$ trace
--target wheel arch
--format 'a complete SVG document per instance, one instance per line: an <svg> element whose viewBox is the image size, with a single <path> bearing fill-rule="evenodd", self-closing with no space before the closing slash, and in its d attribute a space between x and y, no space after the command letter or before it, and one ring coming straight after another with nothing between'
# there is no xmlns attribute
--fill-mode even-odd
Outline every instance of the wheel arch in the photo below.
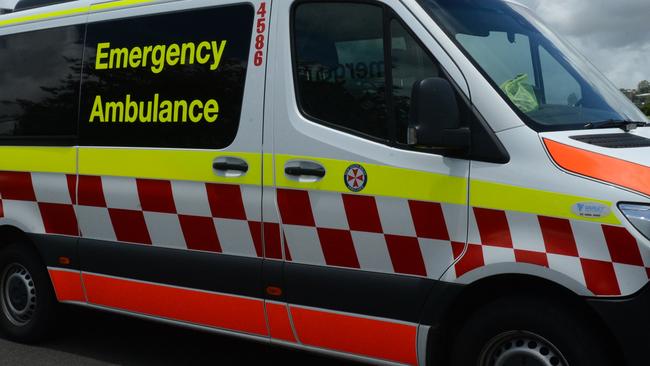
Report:
<svg viewBox="0 0 650 366"><path fill-rule="evenodd" d="M37 247L29 237L24 231L15 226L9 225L0 225L0 249L2 249L9 245L13 243L19 242L29 246L35 251L38 252ZM39 256L42 260L42 257L39 252Z"/></svg>
<svg viewBox="0 0 650 366"><path fill-rule="evenodd" d="M593 325L605 338L606 344L616 345L613 350L613 356L618 358L623 350L602 318L587 302L587 297L577 293L570 288L546 278L525 273L503 273L481 278L465 285L457 292L453 299L444 301L445 309L440 316L434 319L427 338L427 365L443 365L449 362L449 352L450 346L467 318L483 305L500 298L517 295L544 298L551 298L559 304L582 316Z"/></svg>

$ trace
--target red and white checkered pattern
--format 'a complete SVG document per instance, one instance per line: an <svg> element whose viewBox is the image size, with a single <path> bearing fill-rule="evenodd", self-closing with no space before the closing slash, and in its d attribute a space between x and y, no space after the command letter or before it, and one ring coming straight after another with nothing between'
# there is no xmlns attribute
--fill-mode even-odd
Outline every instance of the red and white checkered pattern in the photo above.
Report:
<svg viewBox="0 0 650 366"><path fill-rule="evenodd" d="M277 189L278 203L287 245L287 259L302 263L343 267L373 271L433 277L438 278L453 261L452 242L457 241L459 245L463 245L465 235L464 228L446 225L452 217L464 216L464 206L424 202L393 198L364 196L329 192Z"/></svg>
<svg viewBox="0 0 650 366"><path fill-rule="evenodd" d="M181 249L186 249L253 257L263 257L262 229L265 233L267 257L281 259L279 223L266 223L263 229L260 206L261 192L258 187L181 181L171 181L113 177L79 176L79 204L77 208L81 232L84 237L103 240L125 242Z"/></svg>
<svg viewBox="0 0 650 366"><path fill-rule="evenodd" d="M648 282L650 274L650 253L623 227L482 208L471 208L469 218L469 244L465 246L465 227L459 218L465 214L465 206L330 192L277 189L277 201L284 228L286 259L295 262L437 278L453 263L443 279L452 280L478 268L493 264L518 262L546 267L571 277L599 296L630 295ZM255 187L206 183L111 177L80 176L78 183L74 175L35 173L0 172L0 225L14 225L28 232L75 236L81 234L87 238L238 255L282 259L280 225L276 222L261 223L261 190ZM266 220L279 221L272 211L264 214ZM78 203L75 207L75 188L78 184Z"/></svg>
<svg viewBox="0 0 650 366"><path fill-rule="evenodd" d="M534 264L560 272L576 280L597 296L615 296L631 294L637 291L647 283L650 275L650 256L624 227L606 225L592 222L554 218L516 212L509 212L479 208L473 208L470 212L469 244L466 252L454 266L452 275L448 273L446 278L459 277L477 268L492 264L513 262ZM465 246L454 243L454 256L458 259L463 252Z"/></svg>
<svg viewBox="0 0 650 366"><path fill-rule="evenodd" d="M279 223L267 223L262 226L260 205L261 191L254 187L233 185L111 177L79 176L78 193L79 204L75 206L77 184L75 175L5 172L0 172L0 224L14 225L30 233L82 236L93 239L214 252L244 256L263 257L265 249L267 258L282 259ZM262 232L264 232L266 247L262 249Z"/></svg>
<svg viewBox="0 0 650 366"><path fill-rule="evenodd" d="M437 278L453 263L444 280L452 280L478 268L497 263L525 263L546 267L571 277L599 296L614 296L632 294L645 285L650 277L650 255L625 228L584 221L554 218L516 212L478 208L470 209L469 238L466 252L462 228L450 226L450 218L458 218L458 210L465 210L462 206L390 198L278 189L278 201L288 248L288 260L317 265L326 265Z"/></svg>
<svg viewBox="0 0 650 366"><path fill-rule="evenodd" d="M16 226L27 232L39 234L51 234L77 236L79 232L74 206L75 175L11 172L0 172L0 223Z"/></svg>

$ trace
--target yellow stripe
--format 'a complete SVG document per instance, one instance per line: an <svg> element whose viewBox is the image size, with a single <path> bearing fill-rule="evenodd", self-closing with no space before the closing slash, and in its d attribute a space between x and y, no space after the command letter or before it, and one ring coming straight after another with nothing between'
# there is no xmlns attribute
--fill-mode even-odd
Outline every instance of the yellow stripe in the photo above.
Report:
<svg viewBox="0 0 650 366"><path fill-rule="evenodd" d="M153 2L156 0L119 0L117 1L113 1L92 5L89 7L84 7L61 10L42 13L8 19L4 20L0 20L0 27L5 26L37 21L45 20L62 17L82 14L91 11L97 11L144 4Z"/></svg>
<svg viewBox="0 0 650 366"><path fill-rule="evenodd" d="M0 20L0 26L14 25L16 24L29 22L49 19L86 13L90 9L87 7L83 7L81 8L75 8L36 14L20 17L13 18L4 20Z"/></svg>
<svg viewBox="0 0 650 366"><path fill-rule="evenodd" d="M79 175L132 177L167 180L182 180L204 182L236 184L257 185L261 184L262 175L261 166L262 161L261 154L189 150L126 149L104 148L83 148L79 149ZM228 178L216 175L212 167L214 161L220 157L234 157L244 159L249 165L249 172L244 177Z"/></svg>
<svg viewBox="0 0 650 366"><path fill-rule="evenodd" d="M264 169L263 185L266 187L274 187L275 181L273 165L274 163L273 154L264 154L264 162L263 171Z"/></svg>
<svg viewBox="0 0 650 366"><path fill-rule="evenodd" d="M612 208L611 202L576 196L500 184L475 180L471 180L471 195L470 202L471 206L509 211L515 211L545 216L555 217L619 225L619 221L612 211L609 215L601 218L586 218L572 213L572 206L582 202L599 203Z"/></svg>
<svg viewBox="0 0 650 366"><path fill-rule="evenodd" d="M76 170L76 148L57 148L35 147L0 147L0 171L37 172L52 173L75 174Z"/></svg>
<svg viewBox="0 0 650 366"><path fill-rule="evenodd" d="M153 2L155 0L120 0L118 1L114 1L97 4L91 5L91 11L103 10L121 7L125 7L130 6Z"/></svg>
<svg viewBox="0 0 650 366"><path fill-rule="evenodd" d="M83 148L79 149L79 175L131 177L168 180L183 180L203 182L255 185L262 183L268 187L273 187L273 155L264 154L265 173L262 178L262 155L258 153L242 153L190 150ZM621 223L613 213L613 203L606 201L476 180L472 180L470 206L478 207L618 225ZM367 187L358 194L457 204L467 204L467 179L459 177L451 177L446 175L371 164L362 164L368 174ZM286 188L349 193L344 180L345 171L353 162L329 159L276 155L275 176L278 188ZM76 148L40 147L0 147L0 171L10 171L76 174ZM288 179L284 172L284 165L291 160L300 160L317 162L325 167L327 173L323 181L312 183L301 183ZM243 159L249 164L249 171L244 177L228 178L216 175L212 168L213 161L220 157L235 157ZM612 208L612 213L602 218L587 218L576 215L571 211L574 204L583 202L600 203Z"/></svg>
<svg viewBox="0 0 650 366"><path fill-rule="evenodd" d="M460 177L456 177L433 173L364 163L362 166L366 169L368 178L367 186L360 194L364 195L383 196L417 200L457 204L467 204L467 179ZM319 158L301 157L282 155L276 155L276 178L278 187L309 190L316 190L346 193L352 193L347 187L344 179L345 171L353 162ZM291 180L284 173L284 165L291 160L312 161L320 164L326 168L326 175L321 181L313 183L303 183Z"/></svg>

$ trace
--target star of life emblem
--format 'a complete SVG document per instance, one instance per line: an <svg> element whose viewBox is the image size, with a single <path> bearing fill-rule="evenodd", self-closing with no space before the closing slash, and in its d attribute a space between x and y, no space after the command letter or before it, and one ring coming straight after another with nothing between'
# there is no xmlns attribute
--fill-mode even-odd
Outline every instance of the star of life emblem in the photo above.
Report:
<svg viewBox="0 0 650 366"><path fill-rule="evenodd" d="M360 165L354 164L347 168L344 177L345 183L349 190L353 192L360 192L366 187L368 178L366 170Z"/></svg>

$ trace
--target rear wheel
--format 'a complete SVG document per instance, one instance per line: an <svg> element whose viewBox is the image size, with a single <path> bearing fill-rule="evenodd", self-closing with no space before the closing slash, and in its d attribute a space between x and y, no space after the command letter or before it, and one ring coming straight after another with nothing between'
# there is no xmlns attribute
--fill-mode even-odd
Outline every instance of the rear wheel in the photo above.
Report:
<svg viewBox="0 0 650 366"><path fill-rule="evenodd" d="M34 342L40 340L50 333L56 317L57 304L51 283L45 267L41 262L38 256L29 246L17 244L11 244L0 251L0 328L10 339L21 342Z"/></svg>
<svg viewBox="0 0 650 366"><path fill-rule="evenodd" d="M606 366L611 364L608 352L599 331L585 316L549 301L530 297L511 297L496 300L479 309L468 318L455 339L452 354L452 365L457 366Z"/></svg>

